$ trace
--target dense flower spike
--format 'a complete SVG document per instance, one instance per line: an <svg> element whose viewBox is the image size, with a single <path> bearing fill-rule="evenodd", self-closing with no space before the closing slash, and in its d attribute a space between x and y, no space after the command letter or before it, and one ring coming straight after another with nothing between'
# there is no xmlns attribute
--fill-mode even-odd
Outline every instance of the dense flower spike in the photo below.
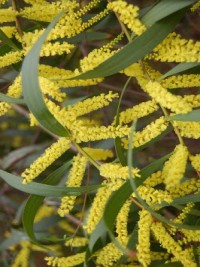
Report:
<svg viewBox="0 0 200 267"><path fill-rule="evenodd" d="M171 89L180 88L195 87L199 87L200 85L200 75L198 74L190 74L186 75L186 74L184 75L172 76L163 80L161 80L161 85L166 88Z"/></svg>
<svg viewBox="0 0 200 267"><path fill-rule="evenodd" d="M131 4L127 4L127 2L122 0L118 0L108 3L107 8L117 13L119 13L119 17L122 22L127 25L128 28L132 31L138 35L142 34L146 29L146 26L138 19L138 15L139 9L138 7Z"/></svg>
<svg viewBox="0 0 200 267"><path fill-rule="evenodd" d="M159 108L157 104L156 104L154 100L149 100L151 101L144 102L124 111L120 112L119 117L119 124L121 125L126 124L131 122L135 119L137 118L141 118L150 114L157 110Z"/></svg>
<svg viewBox="0 0 200 267"><path fill-rule="evenodd" d="M111 179L115 179L117 178L124 179L128 179L129 177L129 171L128 166L124 167L119 164L116 164L109 163L105 164L102 164L100 168L100 174L104 177ZM140 169L134 168L132 170L132 176L135 177L140 177L139 170Z"/></svg>
<svg viewBox="0 0 200 267"><path fill-rule="evenodd" d="M164 183L166 184L166 188L168 189L180 183L183 176L185 172L187 161L188 155L188 151L186 147L180 144L181 145L177 145L172 155L166 163L165 163L162 174L164 178Z"/></svg>
<svg viewBox="0 0 200 267"><path fill-rule="evenodd" d="M87 162L87 158L84 157L79 154L78 155L74 157L73 164L73 165L70 171L67 181L66 186L73 187L77 187L81 185L83 178ZM70 212L73 207L75 203L76 197L74 196L66 196L61 199L61 203L59 208L58 210L58 214L62 217L64 217L64 215Z"/></svg>
<svg viewBox="0 0 200 267"><path fill-rule="evenodd" d="M70 142L68 139L64 138L60 138L57 142L53 143L50 147L48 147L42 155L35 161L30 165L30 167L25 170L21 175L24 178L23 183L27 183L31 181L35 178L40 174L58 158L70 148Z"/></svg>
<svg viewBox="0 0 200 267"><path fill-rule="evenodd" d="M151 262L150 247L150 228L153 220L151 215L148 211L144 210L140 211L140 219L138 225L139 230L138 232L138 236L137 255L138 259L141 264L145 267L149 266L150 262Z"/></svg>
<svg viewBox="0 0 200 267"><path fill-rule="evenodd" d="M179 35L175 33L171 33L166 39L153 50L153 54L152 54L148 57L151 58L164 62L199 62L200 60L200 54L199 50L200 46L200 42L198 41L188 40L183 38Z"/></svg>
<svg viewBox="0 0 200 267"><path fill-rule="evenodd" d="M150 81L151 82L148 82L145 88L145 90L157 103L166 108L167 108L176 113L186 113L192 110L191 106L180 96L174 95L169 92L159 83Z"/></svg>
<svg viewBox="0 0 200 267"><path fill-rule="evenodd" d="M47 261L47 265L50 265L56 267L60 267L64 266L67 267L72 267L80 264L84 262L85 258L85 252L81 252L83 253L77 253L76 255L65 257L56 258L52 257L46 257L45 260Z"/></svg>
<svg viewBox="0 0 200 267"><path fill-rule="evenodd" d="M170 253L174 256L176 260L181 262L183 265L185 267L189 266L196 267L196 264L191 257L191 256L187 250L182 250L181 246L171 237L161 222L154 222L151 227L152 230L156 238L161 244L163 248L167 249L168 253Z"/></svg>
<svg viewBox="0 0 200 267"><path fill-rule="evenodd" d="M31 250L30 242L28 241L25 241L21 242L21 249L20 251L14 260L14 261L11 266L12 267L28 267L29 265L29 258Z"/></svg>

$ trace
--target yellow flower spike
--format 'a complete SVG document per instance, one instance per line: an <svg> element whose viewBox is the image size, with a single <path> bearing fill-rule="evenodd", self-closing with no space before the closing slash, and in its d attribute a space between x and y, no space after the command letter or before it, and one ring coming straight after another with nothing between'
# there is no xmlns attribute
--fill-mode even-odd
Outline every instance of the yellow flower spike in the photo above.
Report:
<svg viewBox="0 0 200 267"><path fill-rule="evenodd" d="M94 199L87 219L86 224L84 227L87 233L87 234L91 234L100 220L103 214L105 206L111 194L120 187L123 183L123 181L121 180L114 180L110 182L104 182L101 184L105 186L101 188L99 188L97 193Z"/></svg>
<svg viewBox="0 0 200 267"><path fill-rule="evenodd" d="M176 223L181 223L179 224L183 223L186 217L190 211L194 206L194 203L188 203L187 203L185 208L184 206L184 208L178 216L179 217L177 217L172 221Z"/></svg>
<svg viewBox="0 0 200 267"><path fill-rule="evenodd" d="M160 171L156 171L158 172L154 173L150 176L144 181L143 185L147 185L148 186L153 187L159 184L163 183L163 179L162 172Z"/></svg>
<svg viewBox="0 0 200 267"><path fill-rule="evenodd" d="M140 131L136 131L134 134L133 146L136 147L137 147L141 146L150 141L159 135L164 131L166 130L169 123L167 122L163 116L162 117L147 125L144 129ZM127 139L123 139L124 146L127 150L128 149L128 145L129 143Z"/></svg>
<svg viewBox="0 0 200 267"><path fill-rule="evenodd" d="M128 127L124 126L125 127L118 126L116 127L112 126L88 127L74 127L77 125L74 125L72 129L72 135L74 139L77 143L92 141L104 140L105 139L120 137L124 137L129 135L130 131L130 130Z"/></svg>
<svg viewBox="0 0 200 267"><path fill-rule="evenodd" d="M139 9L137 6L130 4L129 4L125 1L121 0L117 0L115 1L109 2L107 6L108 9L113 11L117 13L119 13L119 17L122 22L127 25L127 26L130 30L134 32L138 35L140 35L146 30L146 26L138 19L139 13Z"/></svg>
<svg viewBox="0 0 200 267"><path fill-rule="evenodd" d="M183 74L185 75L178 75L169 77L165 79L160 82L163 87L170 89L180 88L195 87L199 87L200 85L200 75L198 74L187 74L189 75Z"/></svg>
<svg viewBox="0 0 200 267"><path fill-rule="evenodd" d="M21 51L12 51L10 52L9 52L2 56L0 56L0 68L3 68L8 66L12 64L14 64L22 60L23 54L25 52Z"/></svg>
<svg viewBox="0 0 200 267"><path fill-rule="evenodd" d="M169 159L164 165L162 173L167 190L175 185L179 184L184 175L186 167L188 156L188 152L187 147L181 144L180 144L176 146L173 153L170 157Z"/></svg>
<svg viewBox="0 0 200 267"><path fill-rule="evenodd" d="M16 27L10 26L2 26L4 27L0 27L0 28L5 34L8 38L11 38L16 32Z"/></svg>
<svg viewBox="0 0 200 267"><path fill-rule="evenodd" d="M141 118L150 114L157 110L158 110L159 107L154 100L149 100L151 101L143 102L137 105L132 107L132 108L127 109L124 111L120 112L119 117L119 124L121 125L126 124L131 122L135 119L137 118Z"/></svg>
<svg viewBox="0 0 200 267"><path fill-rule="evenodd" d="M83 150L91 157L95 160L106 160L107 158L111 158L115 155L114 154L111 150L105 149L92 148L88 147L84 147Z"/></svg>
<svg viewBox="0 0 200 267"><path fill-rule="evenodd" d="M169 203L173 202L173 198L172 197L169 193L169 192L158 189L155 189L149 186L140 185L138 189L138 193L142 199L146 201L148 205L153 206L151 205L155 205L154 209L157 209L157 205L161 204L161 202L165 202ZM136 197L134 192L132 196Z"/></svg>
<svg viewBox="0 0 200 267"><path fill-rule="evenodd" d="M107 15L108 15L109 12L108 9L104 9L104 10L100 12L96 15L86 22L83 23L81 27L81 31L83 31L88 28L91 27L91 26L99 21Z"/></svg>
<svg viewBox="0 0 200 267"><path fill-rule="evenodd" d="M191 8L191 11L194 12L200 7L200 1L198 1L198 2L194 4Z"/></svg>
<svg viewBox="0 0 200 267"><path fill-rule="evenodd" d="M186 250L182 250L181 246L173 239L162 224L161 222L154 222L151 226L151 230L152 230L154 234L156 239L158 240L162 247L166 249L168 253L173 254L176 259L176 260L181 262L182 263L184 267L186 267L190 266L195 267L197 266L195 262L193 260L190 253Z"/></svg>
<svg viewBox="0 0 200 267"><path fill-rule="evenodd" d="M31 250L31 246L29 241L24 241L20 243L21 245L21 249L14 260L14 261L11 266L12 267L29 267L29 258Z"/></svg>
<svg viewBox="0 0 200 267"><path fill-rule="evenodd" d="M78 187L81 185L85 171L86 165L88 160L87 159L87 158L79 154L73 158L73 165L70 171L66 184L66 186L71 187ZM75 203L76 197L77 196L65 196L63 197L62 197L60 206L58 210L58 214L62 217L64 217L64 215L69 213L73 208Z"/></svg>
<svg viewBox="0 0 200 267"><path fill-rule="evenodd" d="M96 263L98 267L102 266L105 267L112 267L116 266L116 263L123 254L123 253L120 249L116 247L114 243L109 243L99 251L97 255Z"/></svg>
<svg viewBox="0 0 200 267"><path fill-rule="evenodd" d="M191 108L195 108L200 107L200 95L186 95L182 98L184 98L184 101L185 99L187 103L193 107Z"/></svg>
<svg viewBox="0 0 200 267"><path fill-rule="evenodd" d="M4 8L6 9L1 8L0 11L0 23L11 22L15 21L16 17L16 12L11 8L13 7L8 7L10 8Z"/></svg>
<svg viewBox="0 0 200 267"><path fill-rule="evenodd" d="M68 106L67 111L72 114L70 116L76 117L84 115L89 113L93 111L109 105L113 100L114 98L118 98L119 97L117 93L114 93L111 91L110 90L108 94L100 94L99 96L95 96L79 102L71 106Z"/></svg>
<svg viewBox="0 0 200 267"><path fill-rule="evenodd" d="M148 211L144 210L143 210L139 212L140 218L138 224L138 229L139 227L138 234L138 238L137 253L137 257L140 263L145 267L149 266L149 265L151 261L150 241L150 228L153 220L151 215Z"/></svg>
<svg viewBox="0 0 200 267"><path fill-rule="evenodd" d="M197 154L193 156L190 156L190 160L192 165L197 172L200 172L200 154Z"/></svg>
<svg viewBox="0 0 200 267"><path fill-rule="evenodd" d="M26 7L18 12L18 15L21 17L31 20L33 20L45 22L51 22L56 15L62 10L62 7L59 2L53 3L49 3L45 1L40 2L42 3L37 3L37 1L35 1L31 7ZM45 9L45 13L44 11Z"/></svg>
<svg viewBox="0 0 200 267"><path fill-rule="evenodd" d="M175 185L172 187L168 189L168 190L170 194L173 198L177 198L190 194L194 192L199 191L200 187L200 183L196 178L192 178L180 184Z"/></svg>
<svg viewBox="0 0 200 267"><path fill-rule="evenodd" d="M23 181L24 184L30 182L39 175L49 166L58 158L70 148L70 140L69 140L66 138L59 138L57 142L53 143L50 147L48 147L42 155L31 164L29 168L25 169L25 170L21 175L24 180Z"/></svg>
<svg viewBox="0 0 200 267"><path fill-rule="evenodd" d="M190 39L188 40L181 37L180 35L173 32L173 33L169 34L167 38L166 38L154 49L152 54L146 57L150 59L152 58L155 60L163 62L199 62L200 60L200 42L198 41L194 41Z"/></svg>
<svg viewBox="0 0 200 267"><path fill-rule="evenodd" d="M70 256L66 257L59 257L61 258L55 257L45 257L46 262L47 260L47 265L55 267L72 267L80 264L84 262L86 253L84 252L80 253L78 253L75 255Z"/></svg>
<svg viewBox="0 0 200 267"><path fill-rule="evenodd" d="M189 122L179 121L175 121L173 122L174 126L176 126L179 131L181 136L189 138L197 139L200 138L200 122Z"/></svg>
<svg viewBox="0 0 200 267"><path fill-rule="evenodd" d="M159 104L164 107L167 108L176 113L186 113L192 110L191 106L183 99L183 97L176 95L174 95L167 91L167 89L163 87L160 83L156 82L149 81L143 89Z"/></svg>
<svg viewBox="0 0 200 267"><path fill-rule="evenodd" d="M90 3L89 3L81 8L81 9L76 12L76 16L80 16L79 17L85 14L101 2L101 0L92 0L94 1L90 1Z"/></svg>
<svg viewBox="0 0 200 267"><path fill-rule="evenodd" d="M32 127L40 125L39 124L39 123L35 117L31 112L29 115L30 125Z"/></svg>
<svg viewBox="0 0 200 267"><path fill-rule="evenodd" d="M88 239L84 237L76 237L78 236L74 237L66 241L65 242L65 246L70 247L82 247L87 245L88 243Z"/></svg>
<svg viewBox="0 0 200 267"><path fill-rule="evenodd" d="M131 201L129 200L128 199L122 207L120 211L117 216L116 221L116 232L118 236L117 238L120 243L124 245L126 245L128 241L128 227L127 229L128 221L128 217L130 209Z"/></svg>
<svg viewBox="0 0 200 267"><path fill-rule="evenodd" d="M21 86L21 78L19 75L14 81L12 85L9 86L7 94L8 96L16 98L20 97L22 91ZM10 104L6 102L0 102L0 116L3 115L11 108L12 104Z"/></svg>
<svg viewBox="0 0 200 267"><path fill-rule="evenodd" d="M128 166L121 166L121 164L115 163L105 163L100 166L100 175L107 178L112 179L121 178L119 179L124 179L124 180L129 178L129 170ZM139 170L140 172L140 170L136 168L132 168L132 176L135 177L140 177Z"/></svg>

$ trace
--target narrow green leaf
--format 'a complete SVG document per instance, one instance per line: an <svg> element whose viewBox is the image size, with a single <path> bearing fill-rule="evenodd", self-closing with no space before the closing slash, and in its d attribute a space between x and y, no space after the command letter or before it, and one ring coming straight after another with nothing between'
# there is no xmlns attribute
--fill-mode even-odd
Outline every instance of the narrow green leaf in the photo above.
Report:
<svg viewBox="0 0 200 267"><path fill-rule="evenodd" d="M5 95L5 94L0 93L0 101L5 102L12 104L25 104L25 101L23 99L19 99Z"/></svg>
<svg viewBox="0 0 200 267"><path fill-rule="evenodd" d="M158 80L161 80L167 77L178 74L179 73L192 69L198 66L200 66L200 63L179 63L179 64L175 66L175 67L171 69L159 78Z"/></svg>
<svg viewBox="0 0 200 267"><path fill-rule="evenodd" d="M68 195L80 195L80 194L98 189L98 188L102 186L96 185L78 187L73 187L55 186L49 185L33 182L31 182L27 184L22 184L22 179L19 177L2 170L0 170L0 177L7 183L11 186L21 191L32 194L43 196L60 197Z"/></svg>
<svg viewBox="0 0 200 267"><path fill-rule="evenodd" d="M142 22L147 25L149 26L162 19L174 13L195 3L197 1L195 0L162 0L164 1L160 1L142 18Z"/></svg>
<svg viewBox="0 0 200 267"><path fill-rule="evenodd" d="M50 24L42 35L33 46L27 56L26 56L22 66L22 86L24 98L27 105L29 109L33 114L42 126L51 132L59 136L63 136L68 137L68 132L55 118L48 110L44 101L40 87L38 77L38 69L40 53L43 44L51 30L55 25L63 13L62 13L58 14Z"/></svg>
<svg viewBox="0 0 200 267"><path fill-rule="evenodd" d="M0 41L1 39L4 43L5 44L14 49L15 50L19 50L17 46L12 42L11 38L8 38L6 34L0 29Z"/></svg>
<svg viewBox="0 0 200 267"><path fill-rule="evenodd" d="M27 234L32 241L37 242L37 240L35 236L33 226L34 228L34 220L36 215L39 208L42 204L45 197L43 196L31 195L28 199L24 208L23 213L23 217L22 217L24 228ZM43 181L43 184L52 185L52 186L57 184L62 176L70 166L72 162L73 161L69 161L53 172Z"/></svg>
<svg viewBox="0 0 200 267"><path fill-rule="evenodd" d="M92 233L89 240L89 247L90 251L92 251L94 246L99 238L101 238L107 231L106 227L103 220L101 219L100 221L93 232Z"/></svg>
<svg viewBox="0 0 200 267"><path fill-rule="evenodd" d="M194 110L186 114L179 114L172 116L168 117L169 120L183 121L192 122L199 122L200 120L200 109L195 109L197 110Z"/></svg>
<svg viewBox="0 0 200 267"><path fill-rule="evenodd" d="M164 19L157 22L140 36L139 36L133 40L114 55L107 60L102 63L97 67L93 70L87 72L76 77L76 79L84 79L109 76L116 73L120 71L141 59L145 56L165 38L174 28L183 16L183 12L179 11L171 15Z"/></svg>

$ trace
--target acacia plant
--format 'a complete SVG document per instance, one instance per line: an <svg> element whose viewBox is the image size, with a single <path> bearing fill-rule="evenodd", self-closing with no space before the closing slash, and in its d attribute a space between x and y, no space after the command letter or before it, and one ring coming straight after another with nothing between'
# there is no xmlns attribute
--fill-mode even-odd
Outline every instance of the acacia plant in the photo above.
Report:
<svg viewBox="0 0 200 267"><path fill-rule="evenodd" d="M200 193L200 149L199 145L200 131L200 97L199 93L200 79L200 43L197 39L199 33L198 26L200 1L190 0L129 1L121 0L106 1L100 0L85 1L67 0L0 0L0 44L1 89L0 98L1 158L1 204L2 210L1 221L1 266L21 267L36 266L52 266L56 267L87 266L109 267L114 266L175 266L196 267L200 266L200 225L199 221Z"/></svg>

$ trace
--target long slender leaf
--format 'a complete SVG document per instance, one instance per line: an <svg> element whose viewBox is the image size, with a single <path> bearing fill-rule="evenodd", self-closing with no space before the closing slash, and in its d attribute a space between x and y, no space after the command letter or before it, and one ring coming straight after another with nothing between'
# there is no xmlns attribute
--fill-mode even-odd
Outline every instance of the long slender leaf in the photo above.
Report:
<svg viewBox="0 0 200 267"><path fill-rule="evenodd" d="M147 25L151 25L160 20L174 13L179 10L187 7L191 5L197 1L195 0L162 0L164 1L159 1L158 4L153 7L142 19L143 23L144 23Z"/></svg>
<svg viewBox="0 0 200 267"><path fill-rule="evenodd" d="M33 228L34 224L34 220L38 210L41 205L42 204L45 197L43 196L31 195L28 199L24 208L23 213L23 217L22 217L24 228L27 234L32 241L37 242L38 242L35 236ZM43 184L54 185L56 185L60 179L60 178L66 171L70 166L71 165L71 161L69 161L53 172L43 181Z"/></svg>
<svg viewBox="0 0 200 267"><path fill-rule="evenodd" d="M7 45L15 50L19 50L17 46L13 43L11 39L7 37L7 36L0 28L0 41L1 39L4 43L5 44Z"/></svg>
<svg viewBox="0 0 200 267"><path fill-rule="evenodd" d="M25 101L23 99L19 99L5 95L5 94L0 93L0 101L9 103L14 104L25 104Z"/></svg>
<svg viewBox="0 0 200 267"><path fill-rule="evenodd" d="M183 15L183 10L175 13L157 22L140 36L136 38L128 44L118 52L107 60L102 63L97 67L93 70L87 72L76 77L76 79L83 79L109 76L118 72L122 70L132 64L136 62L152 51L152 49L156 46L172 31L178 22L179 22Z"/></svg>
<svg viewBox="0 0 200 267"><path fill-rule="evenodd" d="M95 185L78 187L73 187L55 186L44 184L33 182L31 182L27 184L22 184L22 179L19 177L2 170L0 170L0 177L7 183L13 187L21 191L32 194L43 196L60 197L68 195L80 195L80 194L98 189L100 187L99 185Z"/></svg>
<svg viewBox="0 0 200 267"><path fill-rule="evenodd" d="M196 109L198 110L194 110L186 114L179 114L172 116L171 116L167 119L172 120L180 121L195 122L199 122L200 120L200 109Z"/></svg>
<svg viewBox="0 0 200 267"><path fill-rule="evenodd" d="M27 56L26 56L22 66L22 86L24 98L27 105L29 109L33 114L42 126L51 132L59 136L65 136L65 137L69 135L67 129L64 128L55 118L49 111L46 106L40 88L38 77L38 68L40 52L43 44L51 30L55 25L63 13L58 14L50 24L42 35L33 46Z"/></svg>
<svg viewBox="0 0 200 267"><path fill-rule="evenodd" d="M167 77L178 74L179 73L192 69L196 67L200 66L200 63L179 63L179 64L175 66L175 67L171 69L159 78L159 80L161 80Z"/></svg>

